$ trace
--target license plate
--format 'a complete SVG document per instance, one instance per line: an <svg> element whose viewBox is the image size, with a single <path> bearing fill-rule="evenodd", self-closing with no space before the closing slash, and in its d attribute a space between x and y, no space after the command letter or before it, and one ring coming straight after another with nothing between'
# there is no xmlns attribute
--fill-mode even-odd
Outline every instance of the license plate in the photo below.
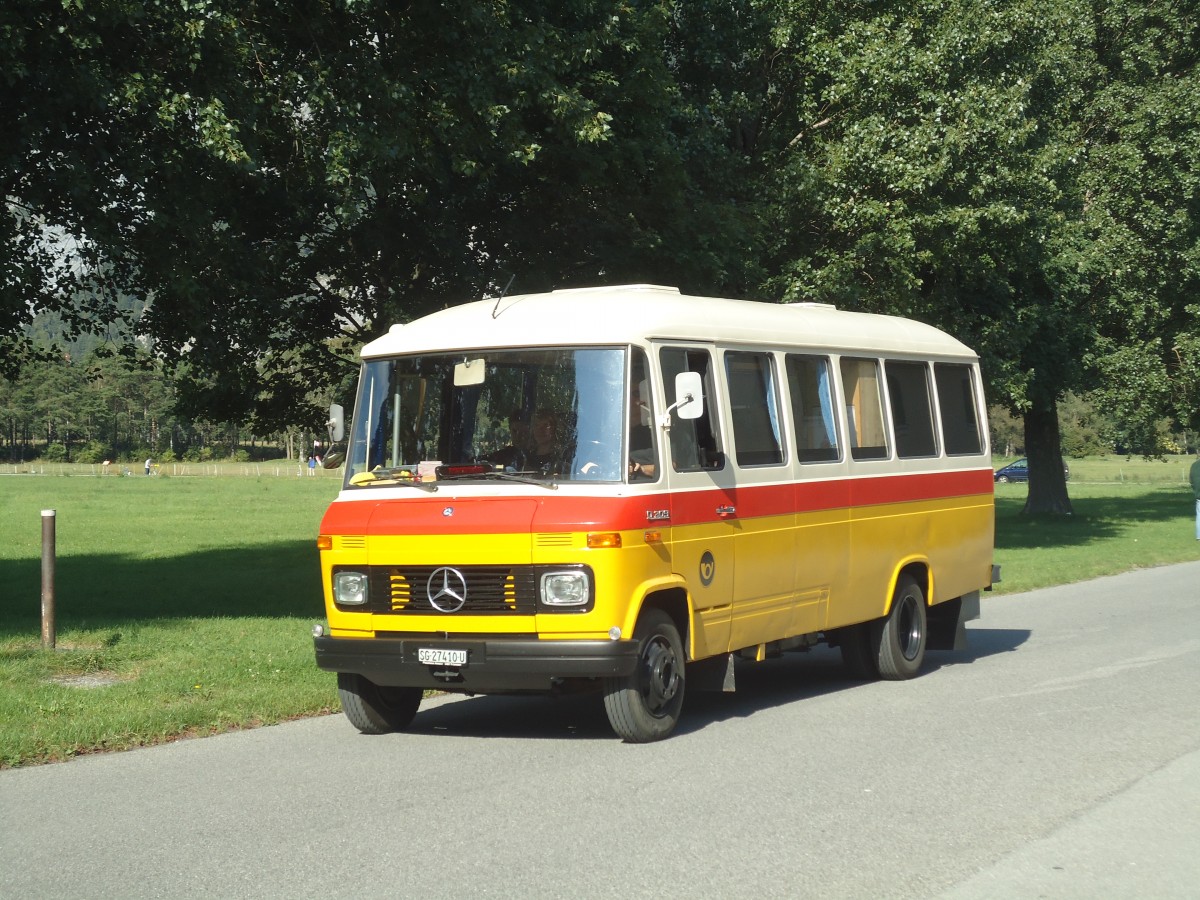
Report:
<svg viewBox="0 0 1200 900"><path fill-rule="evenodd" d="M463 649L428 648L418 648L418 659L420 663L431 665L467 666L467 650Z"/></svg>

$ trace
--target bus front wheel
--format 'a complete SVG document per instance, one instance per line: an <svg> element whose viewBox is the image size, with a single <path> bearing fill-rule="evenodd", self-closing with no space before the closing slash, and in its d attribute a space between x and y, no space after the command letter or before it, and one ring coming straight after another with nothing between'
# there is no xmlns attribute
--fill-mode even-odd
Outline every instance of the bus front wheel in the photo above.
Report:
<svg viewBox="0 0 1200 900"><path fill-rule="evenodd" d="M412 723L424 693L420 688L381 686L356 673L338 673L337 678L340 701L347 718L361 733L377 735L402 730Z"/></svg>
<svg viewBox="0 0 1200 900"><path fill-rule="evenodd" d="M685 689L685 658L681 639L674 621L661 609L644 610L633 635L639 644L636 670L627 677L606 679L603 701L610 724L619 737L629 743L647 743L667 737L677 724L682 706Z"/></svg>
<svg viewBox="0 0 1200 900"><path fill-rule="evenodd" d="M898 582L889 614L873 623L871 629L872 643L877 653L876 659L879 675L886 680L902 680L914 677L923 663L927 642L927 613L924 593L917 581L909 575L902 575Z"/></svg>

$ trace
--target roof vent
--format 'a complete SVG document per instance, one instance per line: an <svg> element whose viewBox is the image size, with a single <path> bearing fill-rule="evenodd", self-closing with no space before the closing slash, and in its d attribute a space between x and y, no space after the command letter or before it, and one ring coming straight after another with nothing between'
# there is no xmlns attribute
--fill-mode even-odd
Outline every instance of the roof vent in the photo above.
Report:
<svg viewBox="0 0 1200 900"><path fill-rule="evenodd" d="M670 293L678 295L680 292L678 287L641 283L643 284L630 284L581 288L562 288L554 290L552 294L570 294L603 293L634 291L656 291Z"/></svg>

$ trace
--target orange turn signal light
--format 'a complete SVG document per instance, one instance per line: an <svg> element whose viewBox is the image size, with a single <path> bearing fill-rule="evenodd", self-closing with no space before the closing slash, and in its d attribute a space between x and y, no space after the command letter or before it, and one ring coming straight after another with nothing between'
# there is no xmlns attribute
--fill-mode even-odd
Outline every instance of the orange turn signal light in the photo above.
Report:
<svg viewBox="0 0 1200 900"><path fill-rule="evenodd" d="M609 532L607 533L590 533L587 535L586 542L587 547L591 549L619 548L623 545L620 533L616 532Z"/></svg>
<svg viewBox="0 0 1200 900"><path fill-rule="evenodd" d="M317 539L317 549L320 551L324 551L331 550L333 545L332 536L328 535L319 535Z"/></svg>

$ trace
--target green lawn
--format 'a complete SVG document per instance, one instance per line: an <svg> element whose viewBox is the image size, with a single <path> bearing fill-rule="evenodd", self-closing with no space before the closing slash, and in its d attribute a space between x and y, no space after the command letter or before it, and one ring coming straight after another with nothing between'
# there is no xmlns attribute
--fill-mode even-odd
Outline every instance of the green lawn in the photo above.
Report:
<svg viewBox="0 0 1200 900"><path fill-rule="evenodd" d="M996 485L997 525L995 560L1002 568L1002 581L996 592L1011 593L1102 576L1132 569L1200 559L1200 542L1195 541L1194 502L1189 486L1137 483L1115 484L1070 484L1074 515L1066 518L1026 518L1020 514L1026 497L1026 485Z"/></svg>
<svg viewBox="0 0 1200 900"><path fill-rule="evenodd" d="M321 515L340 483L334 478L260 477L153 478L137 477L35 477L0 475L0 519L6 539L0 547L0 583L5 586L0 615L0 766L57 759L96 749L121 748L325 712L337 706L332 676L315 669L311 645L311 624L323 618L315 539ZM43 653L40 640L41 514L42 509L56 509L57 653Z"/></svg>
<svg viewBox="0 0 1200 900"><path fill-rule="evenodd" d="M61 475L0 475L0 585L0 767L44 762L98 750L124 748L328 712L338 706L333 676L314 667L310 625L323 617L315 539L321 515L340 484L331 472L312 478L230 465L199 477L93 477L85 467L64 467ZM1020 515L1026 485L998 485L996 558L1004 576L997 592L1015 592L1144 567L1200 558L1184 458L1164 463L1122 460L1071 460L1074 516L1064 520L1028 519ZM58 650L44 653L40 641L40 550L42 509L56 509Z"/></svg>
<svg viewBox="0 0 1200 900"><path fill-rule="evenodd" d="M1176 456L1160 460L1109 456L1067 460L1070 467L1069 493L1075 515L1065 518L1027 518L1021 515L1027 492L1027 484L996 484L997 512L996 562L1002 566L1002 581L996 593L1009 593L1092 578L1136 568L1200 559L1200 544L1195 540L1194 503L1187 474L1195 456ZM1013 460L996 460L995 468Z"/></svg>

